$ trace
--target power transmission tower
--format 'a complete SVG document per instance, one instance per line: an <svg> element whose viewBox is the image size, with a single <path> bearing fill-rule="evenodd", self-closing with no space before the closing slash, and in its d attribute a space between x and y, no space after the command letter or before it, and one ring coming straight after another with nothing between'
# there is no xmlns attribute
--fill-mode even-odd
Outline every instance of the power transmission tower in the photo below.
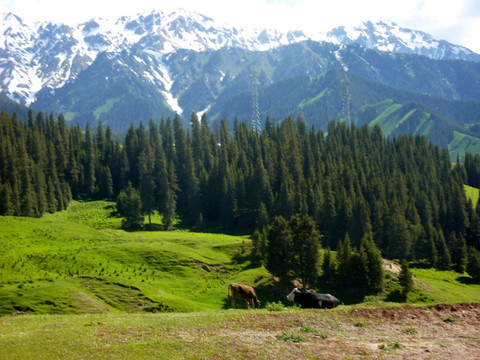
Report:
<svg viewBox="0 0 480 360"><path fill-rule="evenodd" d="M253 68L251 71L251 87L252 103L251 122L252 128L256 133L260 133L261 129L259 112L258 95L258 82L255 71Z"/></svg>
<svg viewBox="0 0 480 360"><path fill-rule="evenodd" d="M345 69L344 75L344 79L342 80L343 90L343 95L342 93L343 101L343 114L345 118L345 122L347 126L351 125L350 104L349 82L349 80L347 75L347 71Z"/></svg>

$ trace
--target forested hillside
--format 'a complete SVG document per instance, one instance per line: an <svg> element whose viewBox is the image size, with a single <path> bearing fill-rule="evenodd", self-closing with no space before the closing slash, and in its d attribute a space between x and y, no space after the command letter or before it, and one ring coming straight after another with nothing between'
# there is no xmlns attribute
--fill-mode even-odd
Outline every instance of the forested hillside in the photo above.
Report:
<svg viewBox="0 0 480 360"><path fill-rule="evenodd" d="M210 128L206 116L199 120L192 114L190 129L185 129L179 116L130 128L122 142L115 140L111 129L100 124L94 129L67 126L63 117L44 116L41 112L34 118L31 112L26 124L2 111L0 118L0 215L35 216L64 209L71 199L117 199L118 212L125 218L124 226L140 226L144 217L156 211L162 215L164 228L170 230L178 217L184 226L197 230L216 228L249 232L265 228L278 216L289 219L296 214L311 216L322 236L322 247L334 249L347 237L357 249L365 235L371 235L384 257L422 261L441 268L453 267L461 271L465 270L468 245L480 249L480 220L478 211L465 196L463 184L472 181L478 182L479 157L470 156L465 166L459 163L452 167L448 150L433 145L423 136L400 136L386 140L378 126L371 128L332 122L328 127L328 135L290 117L278 124L268 120L262 133L251 131L245 122L236 121L231 132L225 119Z"/></svg>

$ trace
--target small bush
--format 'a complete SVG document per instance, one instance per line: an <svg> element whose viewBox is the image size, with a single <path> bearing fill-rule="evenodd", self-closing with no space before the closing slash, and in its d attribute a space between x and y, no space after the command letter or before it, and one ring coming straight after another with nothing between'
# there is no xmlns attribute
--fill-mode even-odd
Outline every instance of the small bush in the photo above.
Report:
<svg viewBox="0 0 480 360"><path fill-rule="evenodd" d="M290 331L286 331L276 337L278 338L276 339L289 343L293 343L308 342L308 340L303 334Z"/></svg>
<svg viewBox="0 0 480 360"><path fill-rule="evenodd" d="M310 325L306 324L308 325L303 325L300 329L300 331L306 333L310 334L319 335L319 332L314 328Z"/></svg>
<svg viewBox="0 0 480 360"><path fill-rule="evenodd" d="M384 350L393 351L399 349L405 349L405 346L402 344L398 342L393 342L395 343L383 344L378 345L378 347L380 350Z"/></svg>
<svg viewBox="0 0 480 360"><path fill-rule="evenodd" d="M354 321L354 326L361 328L368 328L368 327L365 322L365 319L363 318L357 318L355 322Z"/></svg>
<svg viewBox="0 0 480 360"><path fill-rule="evenodd" d="M443 322L449 323L453 323L457 321L458 319L455 318L450 315L447 316L443 318L442 319Z"/></svg>
<svg viewBox="0 0 480 360"><path fill-rule="evenodd" d="M284 309L284 305L279 301L276 303L268 302L265 306L265 308L269 311L283 311Z"/></svg>
<svg viewBox="0 0 480 360"><path fill-rule="evenodd" d="M404 329L403 328L402 332L408 335L414 335L418 333L416 328L414 327L408 327Z"/></svg>

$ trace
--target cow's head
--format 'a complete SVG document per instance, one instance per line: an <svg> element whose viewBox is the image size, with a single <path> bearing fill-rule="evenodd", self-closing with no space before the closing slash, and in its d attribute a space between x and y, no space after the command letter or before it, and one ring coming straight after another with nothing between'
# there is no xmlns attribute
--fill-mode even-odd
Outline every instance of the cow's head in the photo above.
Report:
<svg viewBox="0 0 480 360"><path fill-rule="evenodd" d="M288 301L294 301L295 297L295 294L299 294L301 292L297 289L299 288L294 288L294 289L291 293L286 296Z"/></svg>
<svg viewBox="0 0 480 360"><path fill-rule="evenodd" d="M256 300L255 298L254 303L255 308L259 309L260 307L261 302L257 299Z"/></svg>

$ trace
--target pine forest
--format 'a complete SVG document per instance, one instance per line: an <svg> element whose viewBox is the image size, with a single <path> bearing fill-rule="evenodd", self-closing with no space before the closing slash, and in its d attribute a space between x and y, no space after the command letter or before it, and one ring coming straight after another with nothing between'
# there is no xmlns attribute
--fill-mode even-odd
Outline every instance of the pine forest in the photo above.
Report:
<svg viewBox="0 0 480 360"><path fill-rule="evenodd" d="M295 243L295 231L313 222L315 236L324 249L336 250L338 258L348 246L357 249L377 247L387 259L405 259L441 269L466 270L469 253L477 254L480 249L480 208L465 196L464 185L480 186L480 156L467 154L463 163L451 164L449 150L430 144L424 136L402 135L386 139L378 127L347 125L341 122L330 122L326 133L307 126L303 120L288 117L279 123L268 118L261 133L250 129L247 122L235 121L233 130L229 128L226 120L210 124L206 114L200 119L193 113L188 129L179 116L130 127L123 139L99 123L96 128L68 125L64 118L30 113L26 122L3 111L0 116L0 215L35 217L65 209L72 199L109 199L115 201L125 228L148 226L152 213L162 214L164 231L179 226L197 231L233 231L253 234L258 253L274 267L276 251L281 251L281 244L272 250L265 244L270 234L291 232ZM302 274L307 282L309 274Z"/></svg>

